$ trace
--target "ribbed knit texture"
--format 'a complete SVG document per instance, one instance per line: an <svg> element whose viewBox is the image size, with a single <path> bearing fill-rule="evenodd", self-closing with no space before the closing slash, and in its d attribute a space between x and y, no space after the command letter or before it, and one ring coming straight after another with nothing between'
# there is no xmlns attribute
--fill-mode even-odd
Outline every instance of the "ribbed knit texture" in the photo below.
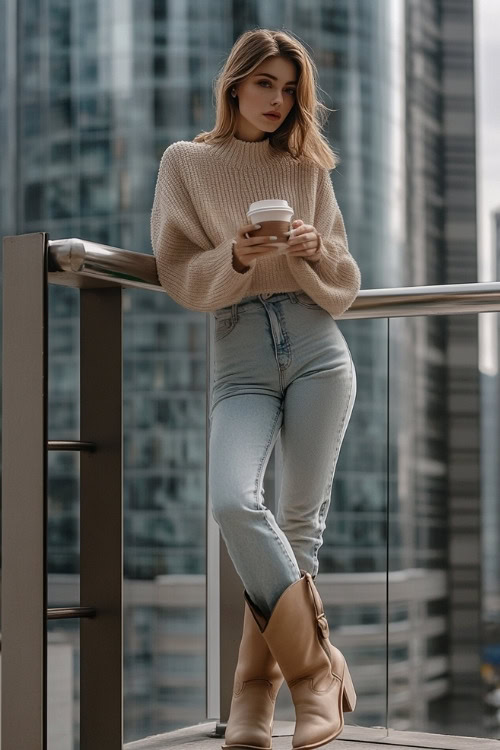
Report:
<svg viewBox="0 0 500 750"><path fill-rule="evenodd" d="M151 237L159 281L169 296L186 308L201 311L211 311L236 303L244 297L258 294L302 290L334 316L339 316L352 304L360 288L361 278L359 267L349 251L343 219L335 196L328 169L306 162L295 162L289 154L274 151L267 138L258 142L244 141L231 136L228 142L213 144L177 141L165 150L159 167L151 216ZM321 236L322 258L317 262L284 254L259 258L244 274L234 270L231 242L240 227L250 223L245 213L252 202L272 198L286 200L294 210L292 220L299 219L314 226Z"/></svg>

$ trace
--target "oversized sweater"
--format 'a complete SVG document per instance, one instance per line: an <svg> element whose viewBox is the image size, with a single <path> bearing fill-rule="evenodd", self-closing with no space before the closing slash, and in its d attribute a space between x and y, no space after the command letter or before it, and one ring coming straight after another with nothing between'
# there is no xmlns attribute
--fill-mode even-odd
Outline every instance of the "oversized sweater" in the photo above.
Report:
<svg viewBox="0 0 500 750"><path fill-rule="evenodd" d="M343 219L334 192L328 169L306 161L296 162L289 153L274 152L267 138L256 142L241 140L232 135L228 141L211 144L189 141L175 141L164 151L159 167L151 216L151 237L159 281L166 292L181 306L198 311L211 311L239 302L242 298L259 294L302 290L334 317L340 316L353 302L360 288L361 278L359 267L349 251ZM251 223L246 215L249 205L257 200L285 198L294 210L293 220L302 219L304 223L313 225L320 235L321 259L313 261L302 256L270 255L258 259L245 273L234 269L232 241L241 226Z"/></svg>

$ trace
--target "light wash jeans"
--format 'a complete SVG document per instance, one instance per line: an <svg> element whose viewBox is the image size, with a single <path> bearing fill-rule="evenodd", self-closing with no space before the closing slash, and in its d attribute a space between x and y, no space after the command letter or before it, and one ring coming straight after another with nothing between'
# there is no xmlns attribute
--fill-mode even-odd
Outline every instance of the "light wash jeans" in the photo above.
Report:
<svg viewBox="0 0 500 750"><path fill-rule="evenodd" d="M240 302L214 311L215 321L214 382L211 397L209 450L209 496L213 515L235 568L249 596L267 618L285 589L300 578L300 568L315 577L318 571L318 555L330 503L333 478L339 452L350 418L356 394L356 374L349 348L333 316L302 291L246 296ZM263 503L263 481L265 470L280 430L283 460L282 483L275 516Z"/></svg>

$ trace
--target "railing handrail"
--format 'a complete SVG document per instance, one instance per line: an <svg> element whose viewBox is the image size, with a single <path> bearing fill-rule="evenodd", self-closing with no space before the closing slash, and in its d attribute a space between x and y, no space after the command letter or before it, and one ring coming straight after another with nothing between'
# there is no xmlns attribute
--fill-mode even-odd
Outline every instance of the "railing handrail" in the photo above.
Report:
<svg viewBox="0 0 500 750"><path fill-rule="evenodd" d="M422 315L444 315L500 311L500 281L372 289L361 290L351 306L339 319L382 318ZM99 279L113 285L142 288L154 291L164 291L157 276L155 255L135 252L75 238L48 240L49 256L49 283L64 283L67 274Z"/></svg>

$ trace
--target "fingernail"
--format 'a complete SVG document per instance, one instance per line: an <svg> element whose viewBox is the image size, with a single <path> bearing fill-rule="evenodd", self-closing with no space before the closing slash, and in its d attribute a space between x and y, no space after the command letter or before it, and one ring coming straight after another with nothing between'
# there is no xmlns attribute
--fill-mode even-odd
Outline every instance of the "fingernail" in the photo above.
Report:
<svg viewBox="0 0 500 750"><path fill-rule="evenodd" d="M261 226L262 225L258 224L254 226L258 229L262 228L261 227Z"/></svg>
<svg viewBox="0 0 500 750"><path fill-rule="evenodd" d="M272 240L276 240L279 238L276 236L269 236L269 239Z"/></svg>

